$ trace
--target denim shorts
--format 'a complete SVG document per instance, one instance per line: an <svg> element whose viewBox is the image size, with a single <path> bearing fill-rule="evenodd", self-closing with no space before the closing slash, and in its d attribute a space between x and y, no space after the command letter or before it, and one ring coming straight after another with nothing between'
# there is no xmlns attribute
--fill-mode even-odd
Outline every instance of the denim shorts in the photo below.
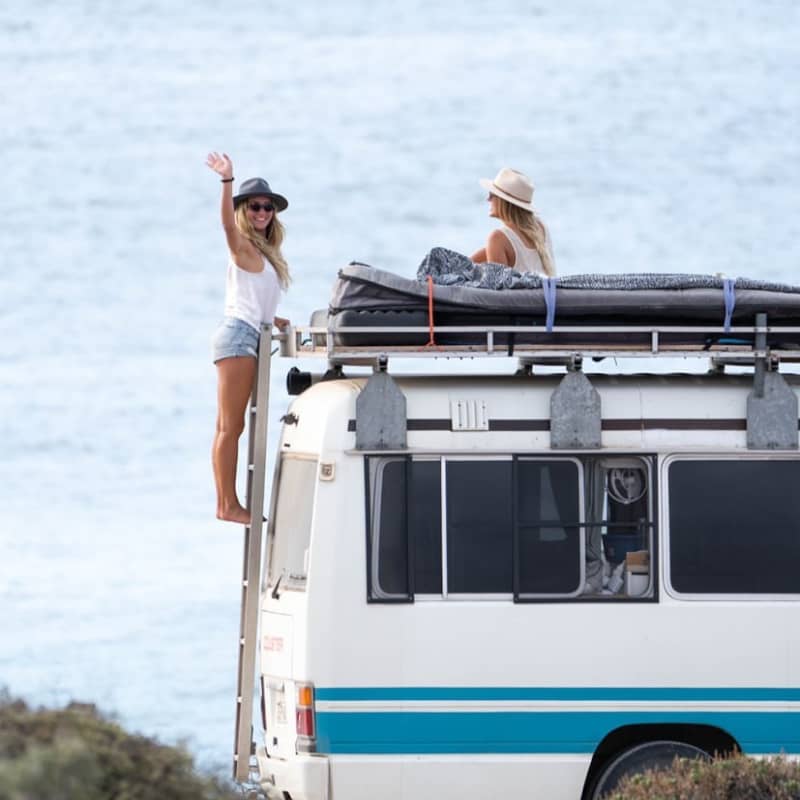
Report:
<svg viewBox="0 0 800 800"><path fill-rule="evenodd" d="M233 357L257 357L260 333L249 324L240 319L225 316L213 336L212 344L213 359L214 363L222 359Z"/></svg>

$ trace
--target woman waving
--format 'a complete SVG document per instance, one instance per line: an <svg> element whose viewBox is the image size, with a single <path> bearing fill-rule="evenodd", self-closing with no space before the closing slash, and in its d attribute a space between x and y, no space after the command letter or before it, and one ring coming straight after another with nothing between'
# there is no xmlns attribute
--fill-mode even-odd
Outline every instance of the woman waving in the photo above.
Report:
<svg viewBox="0 0 800 800"><path fill-rule="evenodd" d="M233 165L228 155L211 152L206 164L221 177L221 220L229 252L227 271L224 317L213 338L213 358L218 374L218 413L212 452L212 461L217 497L216 516L220 519L246 524L250 523L250 513L240 504L236 491L236 473L239 439L244 428L247 404L253 386L261 326L274 324L282 330L289 321L275 316L281 290L286 289L290 281L288 266L281 252L284 229L277 215L289 206L286 198L272 191L267 181L262 178L251 178L241 183L238 194L233 194Z"/></svg>

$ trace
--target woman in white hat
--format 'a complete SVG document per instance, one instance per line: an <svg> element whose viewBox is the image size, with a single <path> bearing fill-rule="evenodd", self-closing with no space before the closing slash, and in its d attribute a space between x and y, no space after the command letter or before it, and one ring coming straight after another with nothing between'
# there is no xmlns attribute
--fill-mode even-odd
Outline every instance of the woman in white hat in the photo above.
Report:
<svg viewBox="0 0 800 800"><path fill-rule="evenodd" d="M212 452L212 462L217 494L217 515L219 519L246 524L250 523L250 513L239 502L236 490L238 444L244 425L246 407L253 385L261 326L265 324L285 328L289 321L275 315L280 294L290 283L289 268L281 250L285 230L276 215L288 206L286 198L272 191L267 181L261 178L252 178L241 183L238 195L233 195L233 164L226 154L210 153L206 164L220 176L222 184L221 217L229 253L224 317L213 338L213 358L218 374L218 414Z"/></svg>
<svg viewBox="0 0 800 800"><path fill-rule="evenodd" d="M502 168L493 180L481 179L480 184L488 190L490 206L489 215L503 222L503 227L490 232L485 246L472 255L473 262L492 262L506 265L520 272L535 272L551 277L555 275L555 265L549 233L539 218L535 215L532 204L533 184L526 175L510 168Z"/></svg>

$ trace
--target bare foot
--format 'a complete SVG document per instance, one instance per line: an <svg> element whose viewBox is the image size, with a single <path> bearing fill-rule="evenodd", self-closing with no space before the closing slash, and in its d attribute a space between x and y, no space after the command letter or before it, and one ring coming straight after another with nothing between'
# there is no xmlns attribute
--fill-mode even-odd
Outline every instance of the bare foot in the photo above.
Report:
<svg viewBox="0 0 800 800"><path fill-rule="evenodd" d="M217 518L221 520L234 522L247 525L250 524L251 518L250 512L237 503L229 507L219 507L216 514Z"/></svg>

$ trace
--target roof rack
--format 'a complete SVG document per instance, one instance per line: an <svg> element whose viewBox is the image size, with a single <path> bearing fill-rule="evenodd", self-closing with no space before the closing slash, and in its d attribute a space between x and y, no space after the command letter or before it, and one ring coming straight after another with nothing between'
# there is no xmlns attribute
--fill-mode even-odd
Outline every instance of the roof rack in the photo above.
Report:
<svg viewBox="0 0 800 800"><path fill-rule="evenodd" d="M282 355L290 357L316 356L328 358L329 370L326 376L341 377L343 364L372 365L373 371L357 401L356 416L357 448L362 449L404 449L406 438L406 403L402 392L387 370L389 355L405 358L440 358L517 357L521 362L521 374L530 373L530 365L540 360L567 366L567 373L551 397L550 439L552 448L600 448L601 398L582 369L584 357L658 357L711 358L713 372L723 371L726 364L753 365L753 388L747 399L747 448L763 450L798 450L798 397L779 372L780 361L800 361L800 349L787 349L783 336L800 333L800 327L768 326L766 313L757 313L755 325L734 327L702 326L563 326L547 332L543 326L453 326L433 328L389 327L353 327L340 330L319 326L290 328L279 337ZM367 335L373 337L431 333L431 345L342 344L340 336ZM496 346L496 335L529 334L548 337L547 341L518 344L508 338L504 345ZM469 344L436 346L436 335L458 334L477 337ZM565 334L579 334L580 342L552 343L552 339ZM295 380L300 392L310 384L310 376ZM617 339L620 333L633 337L635 341ZM681 337L697 338L697 344L689 344ZM739 337L750 337L749 343Z"/></svg>
<svg viewBox="0 0 800 800"><path fill-rule="evenodd" d="M336 328L314 325L291 327L280 337L280 355L292 358L314 357L327 359L331 367L342 365L375 365L391 357L416 359L421 358L471 359L493 357L517 357L524 363L573 364L579 359L624 358L709 358L717 371L727 365L753 366L763 359L773 370L781 363L800 363L800 326L767 325L766 320L760 324L727 328L717 325L608 325L554 326L549 332L545 326L417 326L354 327ZM407 342L409 338L423 339L428 337L429 344L392 344L392 338ZM376 343L352 344L353 339ZM439 344L439 341L466 343ZM780 343L785 338L790 345Z"/></svg>

